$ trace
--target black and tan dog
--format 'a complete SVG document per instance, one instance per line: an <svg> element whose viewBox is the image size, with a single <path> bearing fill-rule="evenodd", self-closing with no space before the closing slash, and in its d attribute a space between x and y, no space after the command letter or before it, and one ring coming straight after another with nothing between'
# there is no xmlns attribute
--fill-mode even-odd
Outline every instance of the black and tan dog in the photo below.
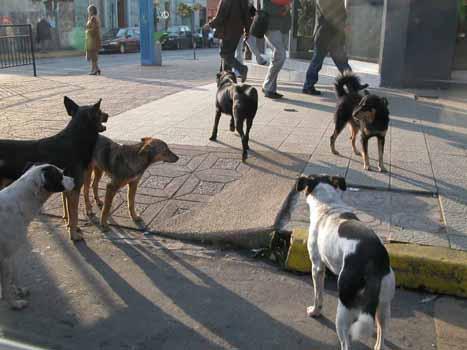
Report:
<svg viewBox="0 0 467 350"><path fill-rule="evenodd" d="M95 144L99 133L105 131L105 126L101 125L107 121L108 115L100 109L101 99L95 105L79 106L68 97L64 97L64 105L71 120L65 128L54 136L36 140L0 140L0 184L6 184L19 178L28 164L33 163L48 163L64 169L64 175L74 178L75 188L64 195L65 220L68 226L71 240L75 241L83 239L77 226L78 220L78 214L79 196L86 170L90 164Z"/></svg>
<svg viewBox="0 0 467 350"><path fill-rule="evenodd" d="M218 126L221 115L223 113L231 116L230 129L232 132L237 131L241 137L242 143L242 160L246 161L249 148L249 135L258 106L258 95L257 91L254 87L245 84L237 85L236 75L232 72L224 71L217 74L216 112L213 130L210 139L212 141L217 141ZM246 120L246 132L244 132L243 126Z"/></svg>
<svg viewBox="0 0 467 350"><path fill-rule="evenodd" d="M94 175L92 185L94 197L97 205L102 208L100 222L103 228L107 228L107 222L113 200L118 190L128 184L128 204L129 214L133 221L137 222L141 220L135 210L135 197L139 181L147 168L152 164L159 161L172 163L177 162L179 158L169 148L165 142L150 137L142 138L140 143L129 145L125 145L119 144L104 136L100 135L97 141L92 160L91 165L85 177L84 188L83 192L85 201L86 212L88 216L92 216L92 206L89 197L89 189L91 185L92 172ZM99 182L104 172L109 176L111 180L107 185L104 203L99 199L98 188Z"/></svg>
<svg viewBox="0 0 467 350"><path fill-rule="evenodd" d="M389 123L389 117L388 102L386 98L371 94L365 90L365 95L362 95L358 92L369 85L361 85L359 78L350 72L345 72L336 79L335 90L338 98L337 107L334 117L335 124L335 128L330 140L330 147L333 154L339 154L335 148L335 142L338 136L347 124L349 125L351 134L351 141L353 152L357 155L362 155L365 170L369 170L368 145L368 140L372 137L378 137L379 164L378 168L381 172L386 171L383 160L385 137ZM361 136L362 154L358 151L355 144L357 135L360 130Z"/></svg>

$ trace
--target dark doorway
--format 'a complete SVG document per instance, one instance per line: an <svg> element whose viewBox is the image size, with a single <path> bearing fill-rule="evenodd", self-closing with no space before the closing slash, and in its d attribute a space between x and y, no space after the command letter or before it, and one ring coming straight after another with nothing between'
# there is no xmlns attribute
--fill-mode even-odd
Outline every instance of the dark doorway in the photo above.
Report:
<svg viewBox="0 0 467 350"><path fill-rule="evenodd" d="M123 28L127 26L126 21L126 1L124 0L119 0L117 1L118 13L118 26L119 28Z"/></svg>
<svg viewBox="0 0 467 350"><path fill-rule="evenodd" d="M452 68L459 70L467 70L467 0L458 0L458 23L456 41L456 50L453 63L454 67Z"/></svg>

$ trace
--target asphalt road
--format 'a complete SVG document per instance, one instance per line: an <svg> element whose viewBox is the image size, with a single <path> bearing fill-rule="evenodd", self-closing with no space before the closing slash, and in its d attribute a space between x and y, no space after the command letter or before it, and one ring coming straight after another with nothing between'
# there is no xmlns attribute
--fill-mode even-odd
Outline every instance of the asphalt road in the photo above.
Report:
<svg viewBox="0 0 467 350"><path fill-rule="evenodd" d="M37 60L37 69L39 75L60 73L81 74L88 72L90 67L84 56L79 57L47 58ZM172 50L162 51L162 63L163 65L173 60L182 60L193 61L195 65L198 60L218 60L218 48L210 49L196 49L196 56L197 60L193 60L193 50ZM103 72L107 68L111 67L122 66L130 64L136 64L140 62L140 53L130 53L126 54L101 54L99 57L99 64ZM30 66L10 69L4 72L10 73L15 72L24 72L29 73L32 68Z"/></svg>
<svg viewBox="0 0 467 350"><path fill-rule="evenodd" d="M306 317L306 307L311 303L312 289L310 275L298 275L282 271L271 263L251 258L249 252L239 253L167 240L134 232L119 231L103 234L93 226L82 226L87 240L73 246L67 239L61 221L42 218L40 223L31 225L29 245L19 255L20 284L31 289L30 306L21 312L10 311L4 302L0 302L0 328L5 338L51 349L130 349L134 350L177 349L203 350L212 349L278 349L329 350L338 348L334 323L336 307L336 279L331 276L327 279L323 315L319 320ZM436 336L434 315L435 301L427 294L398 290L392 308L393 317L389 328L387 349L436 349ZM371 339L366 344L355 342L353 350L373 349L375 339Z"/></svg>

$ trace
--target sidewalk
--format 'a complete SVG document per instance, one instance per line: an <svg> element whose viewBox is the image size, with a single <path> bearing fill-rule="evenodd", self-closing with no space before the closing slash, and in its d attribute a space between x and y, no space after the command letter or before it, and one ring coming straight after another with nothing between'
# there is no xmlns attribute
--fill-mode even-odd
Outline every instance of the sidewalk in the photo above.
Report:
<svg viewBox="0 0 467 350"><path fill-rule="evenodd" d="M145 224L138 228L128 219L125 189L114 200L111 232L102 232L94 219L90 221L80 211L84 242L74 244L68 240L62 220L53 217L61 214L60 197L56 196L48 202L42 215L31 225L29 239L18 260L20 284L31 289L30 306L22 312L10 311L5 303L0 303L0 325L2 337L54 349L200 349L335 349L337 345L334 322L337 299L336 280L330 275L326 282L324 318L307 319L304 308L311 302L312 290L309 277L282 272L276 267L231 250L195 245L162 238L161 233L174 237L209 242L212 236L221 237L225 242L242 246L264 246L267 242L253 240L278 227L293 228L307 227L308 213L302 197L293 195L293 187L298 174L320 172L345 175L352 188L345 193L345 199L356 208L361 219L371 225L387 241L400 241L467 250L466 173L467 118L462 108L444 107L397 91L377 90L389 98L392 119L385 155L387 174L363 171L361 160L352 155L346 130L336 144L343 157L332 156L328 145L336 99L329 85L333 77L324 78L321 97L302 96L300 84L284 80L279 88L287 97L282 101L265 100L260 92L260 107L252 130L250 144L252 150L246 163L241 163L240 138L228 130L229 118L222 116L217 143L209 141L214 115L215 86L212 73L216 69L217 54L194 61L174 58L161 68L144 68L120 55L103 60L105 77L88 77L86 63L72 58L42 66L40 80L17 74L1 74L0 99L0 137L29 138L49 136L68 122L62 103L64 93L84 104L104 96L103 109L111 113L105 134L123 142L134 142L145 136L155 136L167 141L180 158L177 163L152 165L141 181L137 197L137 209L142 215ZM388 345L395 349L414 349L461 350L466 342L465 300L400 289L393 303ZM264 72L252 69L249 81L259 88ZM359 350L371 348L375 339L353 345ZM371 166L375 167L376 143L370 142ZM101 182L101 190L105 189L105 177Z"/></svg>
<svg viewBox="0 0 467 350"><path fill-rule="evenodd" d="M333 126L334 97L332 91L326 86L322 97L303 96L300 92L300 86L288 82L280 88L288 97L282 101L267 101L260 97L260 107L251 133L252 159L259 158L264 154L283 154L307 160L307 164L297 168L303 167L305 173L327 173L345 176L349 185L354 188L345 194L346 200L359 210L362 219L370 224L387 241L405 242L467 250L466 184L467 158L467 121L465 113L459 110L445 109L398 94L384 93L389 99L392 118L386 144L385 160L388 173L368 172L362 169L361 159L351 154L348 137L345 131L337 141L337 148L344 155L340 157L330 154L328 142ZM237 136L228 131L228 118L222 117L218 144L209 140L214 113L214 104L207 102L214 99L215 85L210 84L175 94L114 117L108 124L107 136L124 141L134 141L144 136L156 136L172 144L240 149L240 142ZM308 214L303 201L299 201L291 216L291 225L306 227ZM370 142L371 163L374 170L376 159L376 142ZM250 188L250 198L256 198L257 205L261 206L261 194ZM285 180L290 188L293 184L293 177L289 176L288 180L276 179L277 183ZM282 193L282 201L286 200L288 193ZM260 82L252 77L250 81L256 84ZM131 121L132 129L125 127Z"/></svg>

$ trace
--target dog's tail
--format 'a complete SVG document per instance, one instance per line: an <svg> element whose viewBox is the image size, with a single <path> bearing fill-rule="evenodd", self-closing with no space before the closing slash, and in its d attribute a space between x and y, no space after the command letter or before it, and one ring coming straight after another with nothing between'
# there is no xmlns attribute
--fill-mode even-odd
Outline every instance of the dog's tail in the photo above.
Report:
<svg viewBox="0 0 467 350"><path fill-rule="evenodd" d="M350 329L350 332L352 339L368 339L373 334L376 312L379 302L379 298L381 283L381 276L373 275L368 278L367 277L364 289L359 292L359 303L361 306L360 313L357 318L356 322L353 323Z"/></svg>
<svg viewBox="0 0 467 350"><path fill-rule="evenodd" d="M350 71L345 71L336 78L334 85L336 93L338 97L342 97L351 93L356 93L359 91L367 88L369 84L361 84L360 78Z"/></svg>
<svg viewBox="0 0 467 350"><path fill-rule="evenodd" d="M356 311L358 314L357 320L350 326L350 334L353 339L366 339L371 336L374 328L375 316L379 301L379 297L381 285L381 277L374 267L371 263L359 267L353 266L352 269L346 269L345 264L343 269L339 276L338 282L339 292L339 299L346 309Z"/></svg>

